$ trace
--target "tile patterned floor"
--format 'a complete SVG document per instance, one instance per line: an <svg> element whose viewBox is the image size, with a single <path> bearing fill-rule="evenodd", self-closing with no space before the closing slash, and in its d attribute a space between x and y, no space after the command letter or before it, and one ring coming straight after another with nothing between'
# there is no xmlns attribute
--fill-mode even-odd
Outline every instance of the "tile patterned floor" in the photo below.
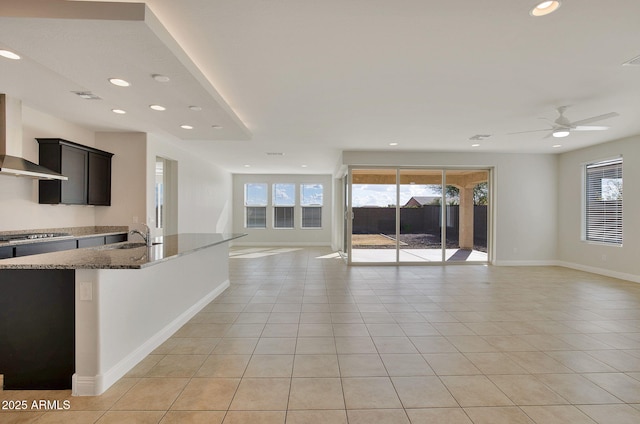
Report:
<svg viewBox="0 0 640 424"><path fill-rule="evenodd" d="M424 267L348 267L326 248L233 249L231 253L231 287L100 397L71 397L69 392L0 392L0 400L70 400L70 411L0 412L0 423L193 423L356 424L363 423L534 424L635 424L640 422L640 285L566 269L551 267L430 266Z"/></svg>

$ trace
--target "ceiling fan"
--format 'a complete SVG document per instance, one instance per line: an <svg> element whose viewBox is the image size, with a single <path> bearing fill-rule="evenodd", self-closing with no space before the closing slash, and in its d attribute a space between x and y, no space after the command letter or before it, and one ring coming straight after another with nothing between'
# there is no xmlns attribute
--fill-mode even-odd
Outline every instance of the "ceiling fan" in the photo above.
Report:
<svg viewBox="0 0 640 424"><path fill-rule="evenodd" d="M562 106L557 108L558 118L551 124L551 128L535 130L510 133L511 134L517 134L546 131L550 133L543 138L547 138L551 136L556 137L565 137L574 131L597 131L610 129L608 126L601 126L585 125L595 122L619 116L617 112L612 112L577 121L571 122L563 115L568 106Z"/></svg>

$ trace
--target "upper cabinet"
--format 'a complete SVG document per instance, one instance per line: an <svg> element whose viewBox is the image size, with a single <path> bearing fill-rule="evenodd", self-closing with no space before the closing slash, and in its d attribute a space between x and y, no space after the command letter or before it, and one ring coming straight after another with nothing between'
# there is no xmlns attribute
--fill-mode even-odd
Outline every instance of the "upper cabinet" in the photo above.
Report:
<svg viewBox="0 0 640 424"><path fill-rule="evenodd" d="M85 146L62 139L52 138L38 138L39 148L39 163L48 168L68 177L68 181L50 180L39 180L39 204L68 204L109 206L111 199L111 163L112 153Z"/></svg>
<svg viewBox="0 0 640 424"><path fill-rule="evenodd" d="M112 154L103 154L107 152L100 153L93 151L88 151L88 205L95 205L110 206L111 202L111 158Z"/></svg>

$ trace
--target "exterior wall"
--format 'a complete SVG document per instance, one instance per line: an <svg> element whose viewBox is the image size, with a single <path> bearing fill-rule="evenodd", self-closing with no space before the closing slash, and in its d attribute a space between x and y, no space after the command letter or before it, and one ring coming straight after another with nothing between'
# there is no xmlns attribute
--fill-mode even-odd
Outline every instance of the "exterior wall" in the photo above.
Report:
<svg viewBox="0 0 640 424"><path fill-rule="evenodd" d="M640 282L640 263L637 259L640 248L640 189L636 182L640 180L640 135L562 154L559 161L559 199L558 216L561 223L558 232L558 257L563 265L575 268ZM623 246L613 246L582 241L583 205L583 164L614 157L623 156L623 181L624 187L623 210Z"/></svg>
<svg viewBox="0 0 640 424"><path fill-rule="evenodd" d="M376 234L383 233L391 236L395 236L396 209L385 207L353 207L352 234ZM441 230L441 215L442 211L440 206L428 205L419 207L400 207L401 234L421 234L425 233L440 234ZM487 205L474 205L473 210L474 223L473 228L473 239L480 243L487 243ZM447 238L457 238L460 231L460 205L447 205Z"/></svg>
<svg viewBox="0 0 640 424"><path fill-rule="evenodd" d="M288 175L234 174L233 179L233 232L249 234L233 245L320 245L327 246L331 245L333 221L332 216L333 202L332 187L332 179L330 175ZM269 192L269 200L272 195L272 184L277 183L296 183L296 206L294 212L294 229L273 229L273 210L272 206L267 206L267 228L245 228L244 187L245 183L267 183ZM299 188L299 183L318 184L323 184L322 228L316 229L301 229L300 218L301 214Z"/></svg>
<svg viewBox="0 0 640 424"><path fill-rule="evenodd" d="M343 152L342 165L365 166L423 166L461 168L468 167L493 169L492 196L493 200L492 219L492 245L493 263L500 265L534 265L555 263L557 251L557 159L555 155L533 154L447 153L429 152L361 152Z"/></svg>

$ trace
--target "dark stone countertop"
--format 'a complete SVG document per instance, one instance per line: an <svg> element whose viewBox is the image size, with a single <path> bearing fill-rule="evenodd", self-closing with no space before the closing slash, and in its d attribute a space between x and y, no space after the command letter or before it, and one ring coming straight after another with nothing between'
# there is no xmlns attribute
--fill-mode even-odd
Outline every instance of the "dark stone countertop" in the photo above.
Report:
<svg viewBox="0 0 640 424"><path fill-rule="evenodd" d="M0 270L5 269L138 269L146 267L236 239L247 235L230 233L225 234L215 233L188 233L154 238L155 245L148 247L144 245L127 249L119 249L124 245L131 245L132 241L96 247L61 251L0 260Z"/></svg>

